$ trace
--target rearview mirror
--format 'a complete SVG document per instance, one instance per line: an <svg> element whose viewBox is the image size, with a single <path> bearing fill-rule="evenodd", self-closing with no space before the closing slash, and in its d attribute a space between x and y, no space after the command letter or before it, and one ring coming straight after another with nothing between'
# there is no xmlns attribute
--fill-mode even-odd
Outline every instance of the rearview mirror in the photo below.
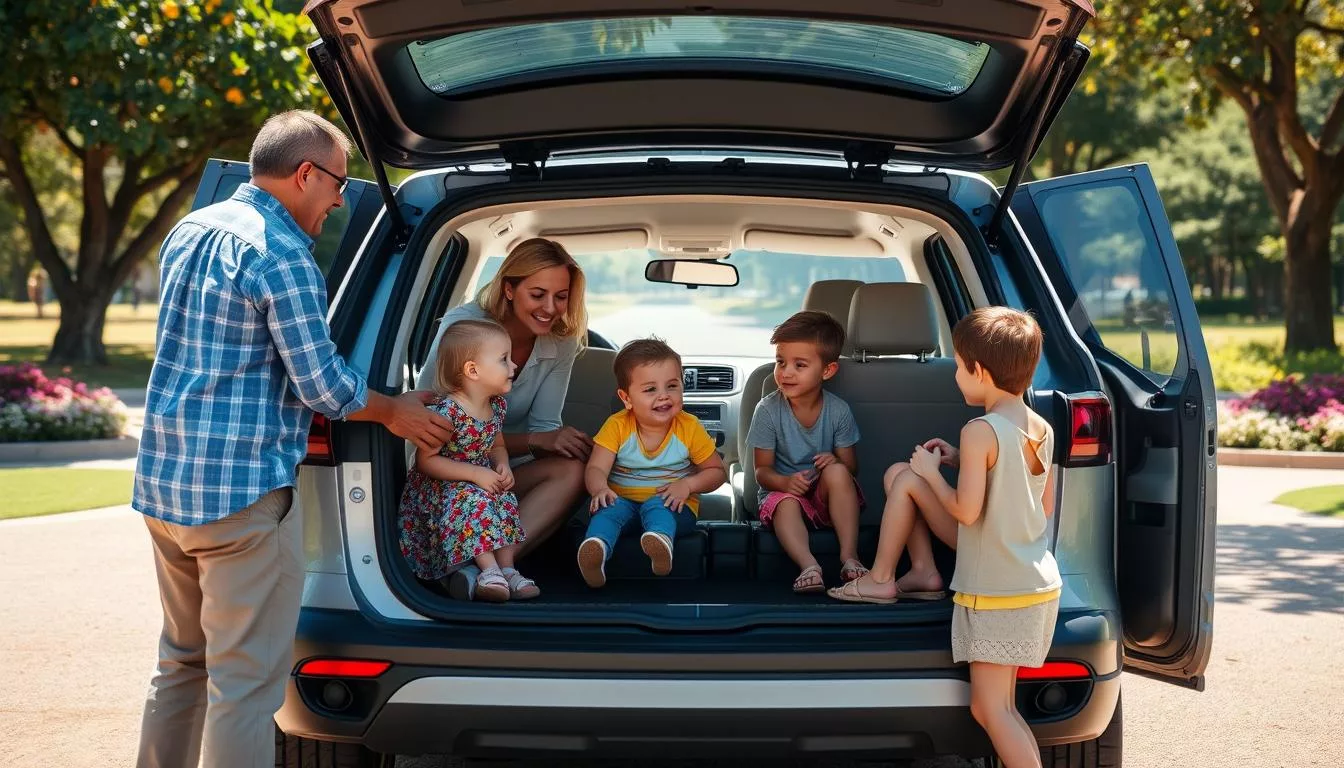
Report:
<svg viewBox="0 0 1344 768"><path fill-rule="evenodd" d="M651 282L681 284L694 288L700 286L729 287L735 286L740 282L737 268L733 265L711 260L683 259L662 259L648 262L645 272L645 278Z"/></svg>

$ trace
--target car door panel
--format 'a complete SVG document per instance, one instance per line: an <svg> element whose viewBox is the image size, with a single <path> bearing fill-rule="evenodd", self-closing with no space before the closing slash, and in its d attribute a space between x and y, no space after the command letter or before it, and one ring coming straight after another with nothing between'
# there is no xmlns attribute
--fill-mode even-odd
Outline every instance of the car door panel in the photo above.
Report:
<svg viewBox="0 0 1344 768"><path fill-rule="evenodd" d="M1012 211L1055 288L1076 331L1092 351L1112 401L1115 423L1118 494L1116 513L1116 577L1124 627L1127 669L1190 687L1201 688L1211 646L1216 505L1216 410L1211 370L1188 283L1154 180L1144 164L1027 183L1012 200Z"/></svg>

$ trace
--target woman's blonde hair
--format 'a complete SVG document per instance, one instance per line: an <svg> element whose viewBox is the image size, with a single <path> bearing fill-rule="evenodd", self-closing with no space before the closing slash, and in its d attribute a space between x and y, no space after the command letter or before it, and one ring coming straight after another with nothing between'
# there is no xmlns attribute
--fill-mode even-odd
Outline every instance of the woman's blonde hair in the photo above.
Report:
<svg viewBox="0 0 1344 768"><path fill-rule="evenodd" d="M469 320L457 321L444 330L439 346L434 387L439 394L460 391L463 384L465 364L478 359L485 341L496 336L508 339L508 334L503 326L492 320Z"/></svg>
<svg viewBox="0 0 1344 768"><path fill-rule="evenodd" d="M504 289L506 284L515 289L523 280L545 269L560 266L565 267L571 275L567 311L552 325L552 335L563 338L578 338L581 347L586 344L587 318L585 303L585 279L583 271L563 246L554 241L543 238L531 238L520 243L510 251L497 273L479 292L477 302L496 321L504 322L510 312L508 299Z"/></svg>

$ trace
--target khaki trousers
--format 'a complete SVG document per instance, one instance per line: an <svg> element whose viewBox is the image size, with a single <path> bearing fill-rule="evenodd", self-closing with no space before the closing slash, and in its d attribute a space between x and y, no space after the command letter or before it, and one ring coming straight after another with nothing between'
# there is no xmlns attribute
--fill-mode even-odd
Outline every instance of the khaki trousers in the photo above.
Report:
<svg viewBox="0 0 1344 768"><path fill-rule="evenodd" d="M268 493L252 505L221 520L199 526L183 526L145 517L152 543L164 617L157 665L143 713L137 767L149 768L274 768L274 715L283 702L300 605L303 577L301 519L297 496L289 487Z"/></svg>

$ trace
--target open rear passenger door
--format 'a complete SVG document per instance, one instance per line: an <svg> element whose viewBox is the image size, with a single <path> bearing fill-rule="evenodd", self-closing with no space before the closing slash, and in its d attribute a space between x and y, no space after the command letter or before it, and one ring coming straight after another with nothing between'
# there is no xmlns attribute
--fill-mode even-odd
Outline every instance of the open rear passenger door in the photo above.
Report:
<svg viewBox="0 0 1344 768"><path fill-rule="evenodd" d="M314 245L313 254L325 278L328 302L335 296L352 265L355 257L383 207L378 187L369 181L351 178L343 194L344 205L329 214ZM244 183L250 179L250 167L246 161L211 159L207 163L192 204L193 211L228 198ZM330 464L333 459L331 428L324 416L316 415L310 428L308 450L304 464ZM337 328L332 328L333 339L337 337Z"/></svg>
<svg viewBox="0 0 1344 768"><path fill-rule="evenodd" d="M344 205L329 215L315 244L313 254L326 280L328 299L334 296L351 265L360 245L372 226L382 206L377 187L372 182L351 178L343 195ZM229 198L250 176L249 164L245 161L210 159L204 171L191 207L192 211Z"/></svg>
<svg viewBox="0 0 1344 768"><path fill-rule="evenodd" d="M1189 285L1169 222L1148 166L1140 164L1024 184L1012 199L1011 208L1051 280L1076 331L1093 352L1114 404L1117 472L1116 571L1123 620L1126 669L1201 690L1211 649L1216 527L1216 402L1210 365Z"/></svg>

